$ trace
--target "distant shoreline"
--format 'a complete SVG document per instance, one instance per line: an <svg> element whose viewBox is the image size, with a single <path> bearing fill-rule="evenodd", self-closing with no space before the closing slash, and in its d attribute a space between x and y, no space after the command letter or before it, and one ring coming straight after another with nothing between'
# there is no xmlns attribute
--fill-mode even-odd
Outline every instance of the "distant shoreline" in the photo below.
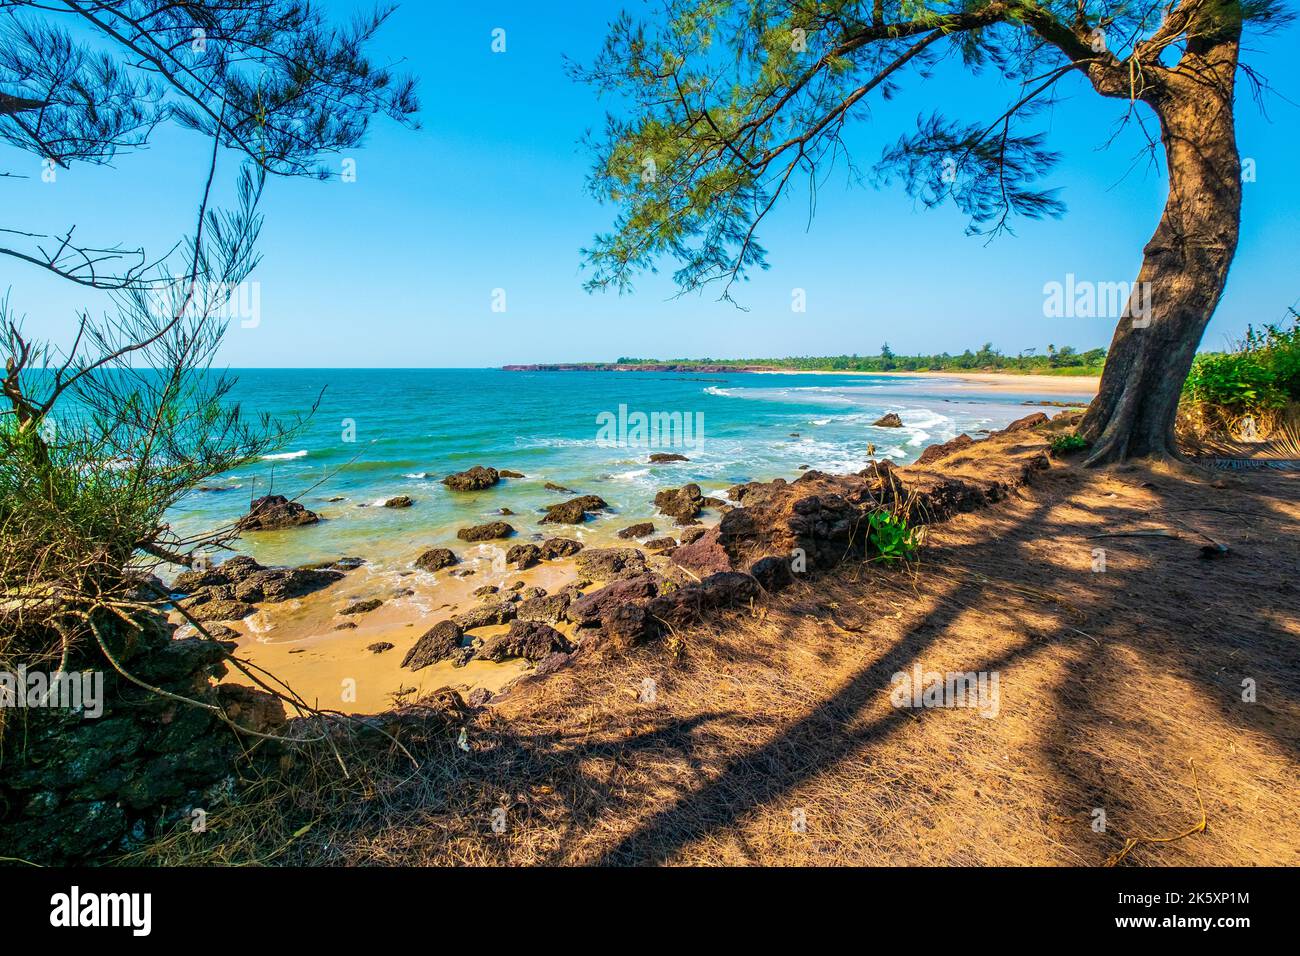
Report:
<svg viewBox="0 0 1300 956"><path fill-rule="evenodd" d="M768 365L747 365L741 366L664 363L627 364L617 363L565 363L557 364L502 365L502 371L546 371L665 372L707 374L741 373L758 374L880 376L946 379L958 383L983 385L990 391L1016 395L1041 394L1097 394L1101 376L1093 375L1067 375L1013 371L990 371L902 370L880 371L794 369Z"/></svg>

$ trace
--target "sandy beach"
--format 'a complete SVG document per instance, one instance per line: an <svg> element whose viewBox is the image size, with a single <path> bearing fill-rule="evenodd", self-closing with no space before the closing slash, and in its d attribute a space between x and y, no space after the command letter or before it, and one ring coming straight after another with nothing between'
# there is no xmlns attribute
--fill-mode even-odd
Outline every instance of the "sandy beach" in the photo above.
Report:
<svg viewBox="0 0 1300 956"><path fill-rule="evenodd" d="M1100 381L1100 376L1063 376L1008 373L928 371L855 372L851 371L789 370L754 371L747 374L879 376L949 380L955 383L979 384L987 391L1010 395L1065 394L1096 394Z"/></svg>

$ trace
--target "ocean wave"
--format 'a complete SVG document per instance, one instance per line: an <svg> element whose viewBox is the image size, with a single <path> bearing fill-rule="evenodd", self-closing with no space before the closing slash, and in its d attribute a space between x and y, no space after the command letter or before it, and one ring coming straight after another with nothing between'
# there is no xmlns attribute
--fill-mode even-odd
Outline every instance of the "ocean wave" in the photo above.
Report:
<svg viewBox="0 0 1300 956"><path fill-rule="evenodd" d="M300 451L282 453L270 454L262 456L262 460L288 460L301 458L305 457L309 454L307 450L298 450Z"/></svg>
<svg viewBox="0 0 1300 956"><path fill-rule="evenodd" d="M405 473L402 477L410 479L421 480L433 477L429 472L414 472L412 473Z"/></svg>
<svg viewBox="0 0 1300 956"><path fill-rule="evenodd" d="M734 395L735 389L719 387L720 386L709 386L703 389L704 394L726 397L730 397Z"/></svg>

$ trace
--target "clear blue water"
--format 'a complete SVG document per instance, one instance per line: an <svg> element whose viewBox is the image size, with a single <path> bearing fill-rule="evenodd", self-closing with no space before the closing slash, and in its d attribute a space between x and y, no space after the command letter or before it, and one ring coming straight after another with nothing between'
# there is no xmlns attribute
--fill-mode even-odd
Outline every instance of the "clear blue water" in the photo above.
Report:
<svg viewBox="0 0 1300 956"><path fill-rule="evenodd" d="M801 464L829 472L859 471L867 463L870 451L901 464L915 459L925 446L967 432L997 428L1034 410L1022 404L1027 396L1007 396L944 378L856 375L509 372L489 369L331 370L242 370L235 395L248 409L286 416L305 412L323 390L321 405L303 432L276 456L212 482L229 490L196 494L177 507L173 519L179 530L194 530L233 520L246 511L251 498L271 491L299 499L326 519L318 525L247 536L240 546L266 563L294 564L348 554L382 562L406 561L428 547L471 548L455 539L455 529L495 518L497 509L510 507L521 542L556 526L538 526L542 506L569 497L542 488L547 481L604 498L614 509L577 529L577 536L594 541L655 513L651 501L656 490L694 481L714 495L741 481L798 476ZM600 415L617 416L621 405L631 413L680 413L702 423L702 434L692 447L628 447L603 440ZM437 479L479 463L526 474L478 493L451 493ZM650 465L651 451L682 452L691 461ZM871 423L888 411L898 412L905 428L874 428ZM376 504L399 494L416 500L410 509L385 509ZM1068 401L1076 396L1046 395L1033 397Z"/></svg>

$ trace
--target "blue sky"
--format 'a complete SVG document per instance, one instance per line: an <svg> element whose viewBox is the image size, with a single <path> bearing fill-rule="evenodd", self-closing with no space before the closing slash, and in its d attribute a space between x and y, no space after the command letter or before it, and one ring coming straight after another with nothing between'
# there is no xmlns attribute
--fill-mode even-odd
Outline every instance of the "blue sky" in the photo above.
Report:
<svg viewBox="0 0 1300 956"><path fill-rule="evenodd" d="M231 327L221 358L230 367L476 367L518 362L613 359L621 355L734 357L877 352L884 340L897 352L961 351L989 340L1008 353L1053 343L1087 348L1109 344L1110 320L1044 318L1043 285L1072 273L1084 281L1132 281L1164 198L1163 172L1132 165L1142 143L1132 130L1107 143L1123 108L1070 80L1068 99L1036 121L1066 158L1051 177L1070 209L1063 220L1016 224L1017 235L989 243L963 235L965 220L954 209L924 210L897 188L880 191L849 184L842 166L819 187L816 216L809 225L804 185L761 228L772 266L736 292L745 312L716 299L716 290L678 298L667 274L643 277L633 296L585 293L580 249L612 222L613 210L599 205L584 189L590 158L578 141L586 130L600 126L606 104L564 75L563 56L590 61L617 6L611 2L571 2L557 18L553 6L511 2L467 10L464 5L406 0L374 48L377 60L398 60L419 78L424 109L419 132L377 121L365 146L353 152L357 182L274 181L269 188L260 269L262 319L256 328ZM1258 179L1245 185L1242 239L1227 291L1202 345L1217 348L1252 322L1278 320L1300 297L1295 228L1300 212L1295 173L1300 143L1300 69L1295 60L1297 26L1269 38L1250 38L1248 58L1278 89L1263 116L1243 87L1238 96L1240 153L1254 160ZM37 170L2 183L6 227L50 231L75 223L83 240L164 248L189 229L204 173L206 144L178 130L163 130L147 151L120 157L113 169L75 167L44 184ZM1014 89L991 77L974 80L950 65L886 104L876 99L851 131L856 161L866 167L920 115L936 109L966 120L993 119L1013 99ZM61 340L79 308L104 309L105 301L4 258L0 281L32 333ZM37 160L0 152L0 166L16 173ZM491 30L505 28L507 52L491 53ZM794 288L806 289L807 312L790 311ZM218 174L233 182L238 158L226 155ZM493 289L505 289L507 312L491 311ZM326 3L344 14L359 7L349 0Z"/></svg>

